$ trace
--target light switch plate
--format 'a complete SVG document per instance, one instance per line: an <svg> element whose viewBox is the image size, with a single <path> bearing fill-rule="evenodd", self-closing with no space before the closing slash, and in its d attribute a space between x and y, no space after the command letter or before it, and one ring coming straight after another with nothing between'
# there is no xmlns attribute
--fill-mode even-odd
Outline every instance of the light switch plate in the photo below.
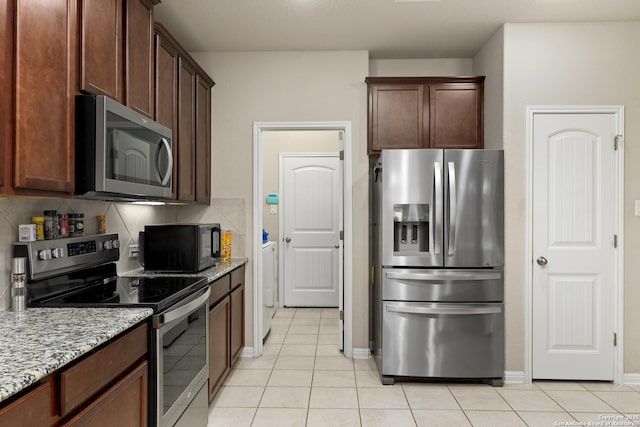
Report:
<svg viewBox="0 0 640 427"><path fill-rule="evenodd" d="M132 244L128 246L128 255L131 259L132 258L138 257L139 251L139 245Z"/></svg>
<svg viewBox="0 0 640 427"><path fill-rule="evenodd" d="M270 213L273 214L277 214L277 206L278 205L272 204L270 206Z"/></svg>
<svg viewBox="0 0 640 427"><path fill-rule="evenodd" d="M640 217L640 200L635 200L635 216L636 216Z"/></svg>

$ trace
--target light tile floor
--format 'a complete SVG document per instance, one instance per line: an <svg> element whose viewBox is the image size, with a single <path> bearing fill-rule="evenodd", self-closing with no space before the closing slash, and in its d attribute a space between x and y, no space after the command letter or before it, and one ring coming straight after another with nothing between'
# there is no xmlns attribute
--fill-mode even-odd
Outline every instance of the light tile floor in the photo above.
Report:
<svg viewBox="0 0 640 427"><path fill-rule="evenodd" d="M630 387L598 382L536 382L532 384L509 385L499 388L478 384L396 382L394 386L382 386L372 359L346 359L338 349L338 311L334 309L286 309L279 309L273 320L271 334L265 345L263 357L252 359L241 359L210 406L209 426L239 427L248 426L310 426L387 426L391 427L414 426L569 426L640 426L640 387Z"/></svg>

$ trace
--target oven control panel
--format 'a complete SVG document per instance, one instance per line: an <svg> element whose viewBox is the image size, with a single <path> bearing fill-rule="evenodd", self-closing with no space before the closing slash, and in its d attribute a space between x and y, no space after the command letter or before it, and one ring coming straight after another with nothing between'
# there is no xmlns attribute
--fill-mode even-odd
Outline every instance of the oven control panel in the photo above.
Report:
<svg viewBox="0 0 640 427"><path fill-rule="evenodd" d="M76 270L80 267L84 268L119 260L119 252L120 242L117 234L113 233L49 240L30 242L20 242L14 244L13 257L27 257L29 280L37 280Z"/></svg>

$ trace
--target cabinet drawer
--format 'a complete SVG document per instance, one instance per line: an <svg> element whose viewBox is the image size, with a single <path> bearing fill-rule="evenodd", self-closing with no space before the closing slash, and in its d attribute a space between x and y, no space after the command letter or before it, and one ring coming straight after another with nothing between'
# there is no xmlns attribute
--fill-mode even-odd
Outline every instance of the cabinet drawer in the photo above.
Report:
<svg viewBox="0 0 640 427"><path fill-rule="evenodd" d="M64 417L81 404L89 399L123 373L147 352L147 327L145 323L86 358L60 374L60 415Z"/></svg>
<svg viewBox="0 0 640 427"><path fill-rule="evenodd" d="M49 425L51 390L50 382L48 381L32 391L23 396L14 402L0 409L0 425L5 426L14 426L18 427L23 426L27 427Z"/></svg>
<svg viewBox="0 0 640 427"><path fill-rule="evenodd" d="M245 266L243 265L236 269L231 272L231 289L234 289L240 285L244 283L245 273Z"/></svg>
<svg viewBox="0 0 640 427"><path fill-rule="evenodd" d="M218 279L211 283L211 291L209 299L209 305L211 309L215 304L215 303L228 294L231 288L231 277L228 273L226 275Z"/></svg>
<svg viewBox="0 0 640 427"><path fill-rule="evenodd" d="M146 426L148 419L147 390L147 374L148 364L144 361L83 410L63 425L68 426Z"/></svg>

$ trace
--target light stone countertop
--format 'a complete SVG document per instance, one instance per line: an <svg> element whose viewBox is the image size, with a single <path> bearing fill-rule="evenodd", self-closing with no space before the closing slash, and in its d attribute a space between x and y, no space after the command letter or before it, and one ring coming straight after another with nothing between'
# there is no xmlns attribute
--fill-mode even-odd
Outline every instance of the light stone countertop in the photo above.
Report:
<svg viewBox="0 0 640 427"><path fill-rule="evenodd" d="M210 283L248 262L248 258L233 258L223 261L219 261L213 266L201 271L193 273L181 273L157 271L145 271L142 267L120 274L119 277L151 277L174 276L197 277L205 277L209 283Z"/></svg>
<svg viewBox="0 0 640 427"><path fill-rule="evenodd" d="M24 389L128 329L152 315L153 311L149 308L28 308L24 312L0 311L0 402Z"/></svg>

